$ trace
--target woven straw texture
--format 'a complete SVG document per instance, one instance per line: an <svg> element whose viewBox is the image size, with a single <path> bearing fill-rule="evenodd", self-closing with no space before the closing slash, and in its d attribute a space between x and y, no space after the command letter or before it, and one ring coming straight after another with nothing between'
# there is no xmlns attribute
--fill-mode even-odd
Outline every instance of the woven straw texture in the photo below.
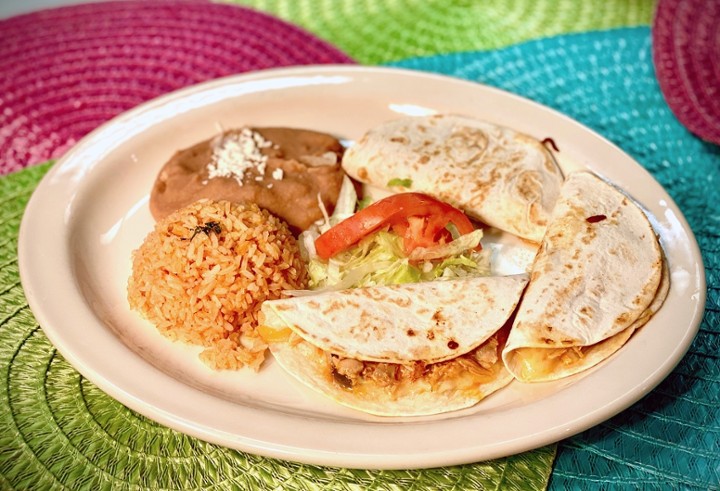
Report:
<svg viewBox="0 0 720 491"><path fill-rule="evenodd" d="M708 302L700 333L676 370L649 396L611 420L559 444L556 459L554 446L488 463L414 472L373 472L305 466L265 459L211 445L166 429L118 404L81 376L53 349L27 307L17 275L16 231L25 203L47 166L32 167L0 179L0 407L0 489L424 489L532 489L545 487L553 463L550 489L720 489L720 224L713 198L720 182L720 149L693 137L675 118L665 102L653 70L650 25L654 8L653 1L495 0L480 3L407 0L250 0L242 2L271 12L326 39L326 43L296 27L245 9L193 1L135 2L127 12L117 3L61 9L0 22L0 174L61 154L85 133L114 115L156 95L209 78L270 66L352 61L328 41L361 62L384 63L443 73L501 87L559 109L600 132L634 157L662 183L681 207L698 238L707 270ZM125 28L108 30L111 16ZM22 55L22 41L33 47Z"/></svg>
<svg viewBox="0 0 720 491"><path fill-rule="evenodd" d="M258 8L302 26L336 45L361 63L378 64L413 57L458 52L499 48L531 39L569 33L649 24L654 10L654 0L614 0L592 1L562 0L463 0L459 1L437 0L225 0Z"/></svg>
<svg viewBox="0 0 720 491"><path fill-rule="evenodd" d="M81 137L112 117L145 101L181 87L226 75L273 67L308 64L343 63L351 61L345 54L299 28L259 12L209 2L180 0L169 2L126 1L75 6L24 15L0 21L0 174L60 156Z"/></svg>
<svg viewBox="0 0 720 491"><path fill-rule="evenodd" d="M555 452L554 446L487 463L418 471L363 471L307 466L259 457L202 442L159 425L116 402L75 371L52 346L36 322L24 298L18 275L16 240L19 223L27 200L48 166L43 164L0 178L0 318L0 484L0 489L86 489L90 490L159 489L303 489L357 490L462 489L541 489L546 486Z"/></svg>
<svg viewBox="0 0 720 491"><path fill-rule="evenodd" d="M123 407L77 373L52 347L26 305L18 278L16 242L18 225L27 199L48 166L34 166L0 179L0 356L0 369L3 373L0 391L0 489L189 489L404 489L432 487L540 489L547 485L556 446L492 462L436 470L395 472L354 471L297 465L258 457L201 442L163 427ZM184 1L152 3L111 3L67 8L14 18L0 23L0 49L4 87L0 162L4 172L62 153L80 137L114 115L145 100L179 87L226 74L283 65L352 61L340 51L297 28L261 14L233 6Z"/></svg>
<svg viewBox="0 0 720 491"><path fill-rule="evenodd" d="M663 98L654 75L651 53L651 37L649 28L634 28L554 37L487 53L468 53L403 61L399 66L448 74L504 88L555 108L596 130L625 150L653 174L679 205L696 235L703 254L708 284L707 310L700 331L689 352L676 369L658 388L630 409L582 434L560 443L551 481L551 489L576 489L648 486L666 489L718 489L720 484L720 283L720 214L717 210L717 190L720 183L720 148L695 138L674 118Z"/></svg>
<svg viewBox="0 0 720 491"><path fill-rule="evenodd" d="M653 56L660 86L671 109L678 119L695 134L708 141L720 144L720 2L713 0L663 0L659 2L653 25Z"/></svg>

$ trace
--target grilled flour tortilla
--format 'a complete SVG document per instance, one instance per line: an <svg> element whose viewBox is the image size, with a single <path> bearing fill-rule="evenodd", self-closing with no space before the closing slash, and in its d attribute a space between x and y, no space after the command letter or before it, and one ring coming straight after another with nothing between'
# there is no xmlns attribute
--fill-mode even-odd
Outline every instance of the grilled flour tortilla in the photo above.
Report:
<svg viewBox="0 0 720 491"><path fill-rule="evenodd" d="M507 368L517 378L526 382L553 380L579 372L599 363L621 347L638 328L645 324L663 303L669 288L669 276L658 240L645 214L632 200L588 171L570 174L561 191L561 195L532 268L531 278L515 319L503 356Z"/></svg>
<svg viewBox="0 0 720 491"><path fill-rule="evenodd" d="M451 115L436 115L424 117L412 117L387 122L372 129L344 154L342 166L349 175L365 183L384 188L392 184L393 179L410 179L411 185L403 190L424 192L461 209L470 216L490 225L535 242L540 242L563 181L563 177L552 156L542 143L531 137L500 126L466 117Z"/></svg>
<svg viewBox="0 0 720 491"><path fill-rule="evenodd" d="M509 328L506 324L517 304L528 279L527 274L503 277L470 277L421 283L360 288L263 302L260 331L269 343L271 351L281 366L303 383L345 405L373 414L399 416L427 415L469 407L511 381L512 377L504 368L500 355Z"/></svg>

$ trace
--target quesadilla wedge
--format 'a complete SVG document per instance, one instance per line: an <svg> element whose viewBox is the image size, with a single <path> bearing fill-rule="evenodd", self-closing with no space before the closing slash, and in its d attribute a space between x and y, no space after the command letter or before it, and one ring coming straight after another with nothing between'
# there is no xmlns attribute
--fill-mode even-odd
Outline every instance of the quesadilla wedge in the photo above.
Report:
<svg viewBox="0 0 720 491"><path fill-rule="evenodd" d="M532 268L531 278L515 318L503 356L507 368L519 380L529 382L553 380L580 372L597 364L619 349L637 329L644 325L661 306L669 290L669 274L658 239L645 213L627 196L590 172L577 172L568 176Z"/></svg>
<svg viewBox="0 0 720 491"><path fill-rule="evenodd" d="M366 287L263 302L260 332L279 364L302 383L344 405L377 415L402 416L428 415L469 407L510 382L513 378L504 368L500 355L506 339L510 319L529 277L525 274L505 277L468 277L420 283Z"/></svg>
<svg viewBox="0 0 720 491"><path fill-rule="evenodd" d="M370 130L354 145L347 150L342 160L342 166L349 175L364 183L397 191L401 190L395 183L402 184L402 191L417 191L426 193L459 208L470 216L487 224L531 241L540 242L563 181L563 176L552 155L540 141L516 131L472 118L454 115L434 115L423 117L412 117L386 122Z"/></svg>

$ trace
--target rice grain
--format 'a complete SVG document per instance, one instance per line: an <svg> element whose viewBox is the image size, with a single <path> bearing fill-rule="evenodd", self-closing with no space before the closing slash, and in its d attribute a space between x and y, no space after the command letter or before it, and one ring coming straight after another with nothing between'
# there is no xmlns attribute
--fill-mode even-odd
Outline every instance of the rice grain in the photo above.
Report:
<svg viewBox="0 0 720 491"><path fill-rule="evenodd" d="M264 300L280 298L284 290L306 288L307 276L295 239L284 222L253 204L235 204L225 201L201 200L175 212L159 222L133 255L132 274L128 283L128 300L131 306L151 322L168 338L205 347L199 358L213 369L236 369L247 366L257 370L263 362L267 346L256 331L260 306ZM212 222L219 224L220 234L204 228Z"/></svg>

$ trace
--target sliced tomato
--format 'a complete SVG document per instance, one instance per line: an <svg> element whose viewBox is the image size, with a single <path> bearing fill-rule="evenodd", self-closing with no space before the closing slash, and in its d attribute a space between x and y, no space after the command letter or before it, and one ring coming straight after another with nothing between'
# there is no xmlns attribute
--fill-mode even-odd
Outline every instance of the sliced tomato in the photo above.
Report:
<svg viewBox="0 0 720 491"><path fill-rule="evenodd" d="M452 239L445 227L450 223L454 224L460 234L470 233L475 229L467 216L455 207L422 193L400 193L380 200L359 211L352 216L336 225L318 237L315 242L316 251L321 258L328 259L358 243L364 237L388 225L399 235L403 237L405 250L407 254L417 247L425 247Z"/></svg>
<svg viewBox="0 0 720 491"><path fill-rule="evenodd" d="M392 227L396 234L400 235L403 239L404 249L408 254L417 247L422 247L426 248L441 243L445 243L453 239L450 232L445 226L447 225L445 216L435 216L426 217L412 216L407 218L407 227L403 224L397 224Z"/></svg>

